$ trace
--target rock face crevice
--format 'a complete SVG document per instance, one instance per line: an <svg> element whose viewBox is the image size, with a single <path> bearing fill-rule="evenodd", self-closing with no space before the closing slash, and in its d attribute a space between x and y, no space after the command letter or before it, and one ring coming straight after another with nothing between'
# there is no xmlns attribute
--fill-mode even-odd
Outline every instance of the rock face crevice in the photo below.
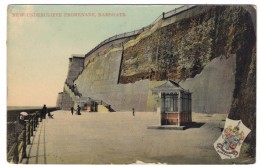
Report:
<svg viewBox="0 0 260 167"><path fill-rule="evenodd" d="M230 47L233 52L236 52L237 56L236 67L237 65L235 80L235 87L233 97L232 106L228 117L232 119L236 119L237 120L241 119L246 126L252 130L248 136L246 141L250 143L249 154L255 156L256 140L256 35L252 18L255 18L255 9L252 7L247 7L248 12L242 11L244 12L243 16L242 13L240 16L242 20L238 22L241 28L237 30L237 32L234 36L234 41Z"/></svg>

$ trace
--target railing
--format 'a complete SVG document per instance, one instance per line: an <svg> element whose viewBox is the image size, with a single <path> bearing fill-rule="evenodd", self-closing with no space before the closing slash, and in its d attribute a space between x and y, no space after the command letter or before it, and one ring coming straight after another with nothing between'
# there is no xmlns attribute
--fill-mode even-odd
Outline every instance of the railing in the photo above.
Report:
<svg viewBox="0 0 260 167"><path fill-rule="evenodd" d="M166 18L168 18L175 15L187 10L192 8L196 6L197 5L185 5L178 8L175 8L175 9L168 12L164 13L164 18L163 16L164 20Z"/></svg>
<svg viewBox="0 0 260 167"><path fill-rule="evenodd" d="M30 139L32 135L33 137L33 132L37 130L36 129L39 123L40 113L38 110L37 112L31 115L29 115L30 118L26 121L23 122L24 127L21 133L19 135L18 132L16 132L14 134L15 138L15 142L14 143L9 150L7 154L7 161L10 162L17 164L22 161L22 159L27 157L26 148L28 144L31 144L31 140ZM20 155L22 152L21 158L20 160ZM40 121L42 121L41 118Z"/></svg>
<svg viewBox="0 0 260 167"><path fill-rule="evenodd" d="M71 86L69 86L66 82L64 87L67 92L74 102L78 104L76 105L81 105L78 103L82 103L82 102L81 98L87 98L89 99L85 101L87 102L88 101L90 101L94 102L100 105L102 105L109 109L110 112L111 108L111 105L110 105L102 100L95 100L89 97L79 97L81 96L76 95L76 94L73 90Z"/></svg>
<svg viewBox="0 0 260 167"><path fill-rule="evenodd" d="M33 132L36 131L38 125L40 121L43 121L40 119L40 112L41 108L36 108L34 109L9 109L7 112L7 161L12 163L16 163L16 164L22 161L22 159L26 157L26 148L28 144L31 144L31 136L33 136ZM28 114L26 121L20 119L20 113L22 112L27 112ZM47 109L49 113L58 109L56 107L52 107Z"/></svg>
<svg viewBox="0 0 260 167"><path fill-rule="evenodd" d="M65 91L66 89L67 93L69 93L69 94L73 100L77 100L77 98L80 98L81 94L78 92L76 92L74 91L75 87L73 90L72 86L71 86L67 83L65 81Z"/></svg>
<svg viewBox="0 0 260 167"><path fill-rule="evenodd" d="M101 47L106 44L115 40L121 39L129 37L138 35L143 32L149 29L153 26L159 21L163 19L165 19L171 17L189 9L190 9L196 6L197 5L185 5L178 8L175 8L175 9L165 13L162 13L153 23L138 30L133 31L113 36L103 41L94 48L88 52L85 56L85 58L92 54L94 52Z"/></svg>

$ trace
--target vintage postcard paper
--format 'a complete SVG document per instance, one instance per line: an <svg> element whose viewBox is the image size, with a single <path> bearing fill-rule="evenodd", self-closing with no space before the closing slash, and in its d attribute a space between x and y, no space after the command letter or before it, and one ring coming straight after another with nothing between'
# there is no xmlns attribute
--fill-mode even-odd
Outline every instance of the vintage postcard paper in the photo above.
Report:
<svg viewBox="0 0 260 167"><path fill-rule="evenodd" d="M7 12L7 79L8 83L7 134L7 155L6 159L9 163L22 164L187 164L254 164L256 156L256 7L252 5L9 5Z"/></svg>

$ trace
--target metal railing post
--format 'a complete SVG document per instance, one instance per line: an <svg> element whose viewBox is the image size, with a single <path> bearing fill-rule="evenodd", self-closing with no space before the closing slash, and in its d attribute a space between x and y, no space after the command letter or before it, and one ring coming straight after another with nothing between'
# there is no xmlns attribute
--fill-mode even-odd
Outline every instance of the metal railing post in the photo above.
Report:
<svg viewBox="0 0 260 167"><path fill-rule="evenodd" d="M32 118L32 132L36 131L35 130L34 126L35 122L34 119L34 115Z"/></svg>
<svg viewBox="0 0 260 167"><path fill-rule="evenodd" d="M22 158L26 158L27 157L26 148L27 145L26 140L26 123L24 127L23 141L23 147L22 154Z"/></svg>
<svg viewBox="0 0 260 167"><path fill-rule="evenodd" d="M31 133L30 130L30 120L28 120L27 125L28 130L26 131L28 131L27 140L27 144L31 144L30 137L31 136L30 133Z"/></svg>
<svg viewBox="0 0 260 167"><path fill-rule="evenodd" d="M34 120L34 131L36 131L37 123L37 115L35 113Z"/></svg>
<svg viewBox="0 0 260 167"><path fill-rule="evenodd" d="M18 135L15 131L15 141L16 145L14 151L13 162L16 164L18 164L19 160L18 146Z"/></svg>
<svg viewBox="0 0 260 167"><path fill-rule="evenodd" d="M36 114L36 126L37 128L39 124L38 119L38 111Z"/></svg>
<svg viewBox="0 0 260 167"><path fill-rule="evenodd" d="M31 117L30 122L30 136L33 136L33 125L32 127L33 123L33 119Z"/></svg>
<svg viewBox="0 0 260 167"><path fill-rule="evenodd" d="M42 113L40 111L40 122L42 122Z"/></svg>

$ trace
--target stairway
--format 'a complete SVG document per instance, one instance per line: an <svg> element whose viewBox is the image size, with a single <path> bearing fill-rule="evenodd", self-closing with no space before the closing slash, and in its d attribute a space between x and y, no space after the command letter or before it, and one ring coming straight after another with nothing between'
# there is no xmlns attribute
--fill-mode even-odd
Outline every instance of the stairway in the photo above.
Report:
<svg viewBox="0 0 260 167"><path fill-rule="evenodd" d="M78 106L80 101L80 96L75 94L73 90L72 92L72 90L67 84L66 82L64 85L64 91L66 91L74 102L74 106L72 107L77 108L77 104Z"/></svg>
<svg viewBox="0 0 260 167"><path fill-rule="evenodd" d="M85 106L83 105L87 102L95 102L97 105L97 111L100 112L112 112L110 111L114 112L114 110L110 107L112 106L108 104L101 100L95 100L89 97L82 97L80 93L78 92L73 91L71 87L66 83L64 85L64 92L65 90L74 102L74 106L72 106L76 109L78 105L81 106Z"/></svg>

